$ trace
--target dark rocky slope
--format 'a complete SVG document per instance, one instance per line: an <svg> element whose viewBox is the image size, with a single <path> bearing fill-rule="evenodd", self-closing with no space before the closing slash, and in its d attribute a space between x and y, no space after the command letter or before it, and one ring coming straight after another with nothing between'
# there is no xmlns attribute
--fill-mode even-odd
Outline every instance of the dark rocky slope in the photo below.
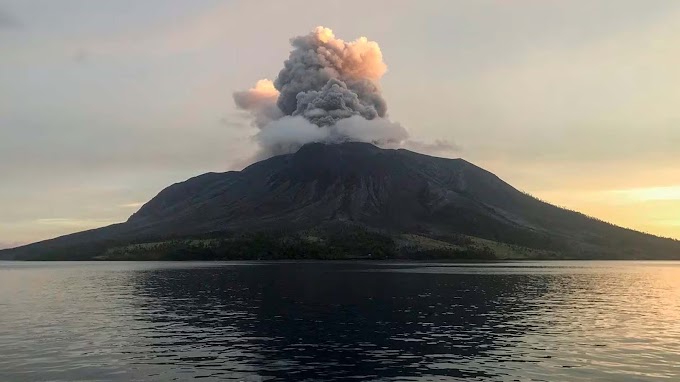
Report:
<svg viewBox="0 0 680 382"><path fill-rule="evenodd" d="M323 243L332 241L337 232L346 232L347 228L373 233L381 240L387 238L395 243L386 256L422 251L481 248L494 253L502 242L514 250L501 257L526 257L521 252L534 253L527 257L602 258L636 258L663 259L680 258L680 242L664 239L622 228L547 204L517 190L494 175L461 159L443 159L403 150L388 150L362 143L346 143L337 145L309 144L293 154L279 156L256 163L239 172L208 173L168 187L146 204L125 223L66 236L0 252L3 258L31 259L38 258L92 258L134 243L156 243L170 240L232 238L257 232L274 233L280 242L288 237L313 238L316 250L323 253Z"/></svg>

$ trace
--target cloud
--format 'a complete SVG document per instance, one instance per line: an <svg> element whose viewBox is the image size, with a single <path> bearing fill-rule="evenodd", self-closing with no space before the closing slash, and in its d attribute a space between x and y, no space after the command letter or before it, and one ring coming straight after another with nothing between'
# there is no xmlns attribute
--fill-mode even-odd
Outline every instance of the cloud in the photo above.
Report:
<svg viewBox="0 0 680 382"><path fill-rule="evenodd" d="M12 15L5 10L1 9L0 10L0 29L7 28L13 28L19 26L19 23L17 19Z"/></svg>
<svg viewBox="0 0 680 382"><path fill-rule="evenodd" d="M76 63L81 64L85 63L91 58L92 54L92 53L89 49L85 48L79 48L74 51L73 56L73 61Z"/></svg>
<svg viewBox="0 0 680 382"><path fill-rule="evenodd" d="M528 51L521 57L482 71L476 76L460 81L455 102L458 106L450 113L453 123L464 124L470 128L458 130L457 140L465 143L466 151L479 158L511 159L517 161L585 162L655 160L666 161L679 160L680 130L676 127L680 121L680 110L677 105L680 94L677 86L668 85L680 83L680 48L677 37L680 33L680 12L674 12L650 25L642 25L639 29L622 31L574 46L539 48Z"/></svg>

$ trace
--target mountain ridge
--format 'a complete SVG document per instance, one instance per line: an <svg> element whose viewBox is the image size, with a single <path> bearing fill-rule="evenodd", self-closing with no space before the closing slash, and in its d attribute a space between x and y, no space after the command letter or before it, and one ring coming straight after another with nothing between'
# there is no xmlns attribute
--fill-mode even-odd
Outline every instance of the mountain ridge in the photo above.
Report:
<svg viewBox="0 0 680 382"><path fill-rule="evenodd" d="M234 250L234 240L245 248L236 248L250 258L277 256L281 245L304 252L309 250L323 257L324 245L334 242L333 252L340 258L346 249L337 239L348 235L371 247L373 242L392 242L381 250L385 257L419 258L419 254L436 252L444 258L450 250L453 258L467 252L490 255L507 246L520 249L504 258L634 258L665 259L680 258L680 242L626 229L548 204L516 189L494 174L462 159L439 158L402 149L382 149L367 143L348 142L340 144L307 144L295 153L277 156L253 164L240 171L203 174L169 186L145 204L124 223L64 236L13 249L0 251L0 258L36 259L53 257L67 259L109 258L106 253L134 245L172 241L185 243L174 249L191 249L190 240L223 240L216 244L199 243L203 246L217 245L208 258L230 258L226 252L220 255L213 252ZM250 239L266 243L255 254L248 251ZM355 258L365 252L360 246L344 254ZM267 239L248 236L267 232Z"/></svg>

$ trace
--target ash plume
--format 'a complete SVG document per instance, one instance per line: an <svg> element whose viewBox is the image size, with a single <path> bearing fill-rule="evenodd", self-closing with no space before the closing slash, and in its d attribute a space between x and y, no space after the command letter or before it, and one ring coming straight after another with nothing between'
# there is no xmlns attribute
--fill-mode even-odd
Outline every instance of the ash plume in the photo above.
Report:
<svg viewBox="0 0 680 382"><path fill-rule="evenodd" d="M374 116L385 117L386 105L380 93L378 82L387 69L378 44L363 37L348 43L335 37L329 28L317 27L311 34L290 39L293 49L274 83L280 94L277 104L284 113L290 115L297 111L299 98L307 98L309 92L330 90L329 81L336 80L334 83L348 89L355 94L363 109L372 109Z"/></svg>
<svg viewBox="0 0 680 382"><path fill-rule="evenodd" d="M387 69L378 44L363 37L349 43L337 38L329 28L318 27L309 34L292 38L290 42L293 48L275 80L261 80L251 89L234 93L233 97L237 107L250 113L253 125L261 130L254 136L262 148L259 158L292 152L307 143L316 142L337 143L347 141L357 141L368 142L383 146L398 146L408 138L408 133L402 126L387 119L387 107L380 90L379 81Z"/></svg>
<svg viewBox="0 0 680 382"><path fill-rule="evenodd" d="M258 127L262 128L272 121L277 120L284 116L283 112L277 107L277 101L279 93L274 86L273 82L267 79L263 79L258 81L254 87L248 90L235 92L233 96L236 106L241 109L249 111L253 119L253 124Z"/></svg>

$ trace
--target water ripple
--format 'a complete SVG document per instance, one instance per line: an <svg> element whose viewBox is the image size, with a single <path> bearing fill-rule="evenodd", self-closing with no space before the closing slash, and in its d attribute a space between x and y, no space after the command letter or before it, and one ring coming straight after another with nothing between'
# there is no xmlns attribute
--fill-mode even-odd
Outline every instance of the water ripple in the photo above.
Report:
<svg viewBox="0 0 680 382"><path fill-rule="evenodd" d="M678 380L680 369L680 262L575 262L486 264L280 263L20 263L0 263L0 380L103 381L168 380L370 380L425 381L452 380L504 381Z"/></svg>

